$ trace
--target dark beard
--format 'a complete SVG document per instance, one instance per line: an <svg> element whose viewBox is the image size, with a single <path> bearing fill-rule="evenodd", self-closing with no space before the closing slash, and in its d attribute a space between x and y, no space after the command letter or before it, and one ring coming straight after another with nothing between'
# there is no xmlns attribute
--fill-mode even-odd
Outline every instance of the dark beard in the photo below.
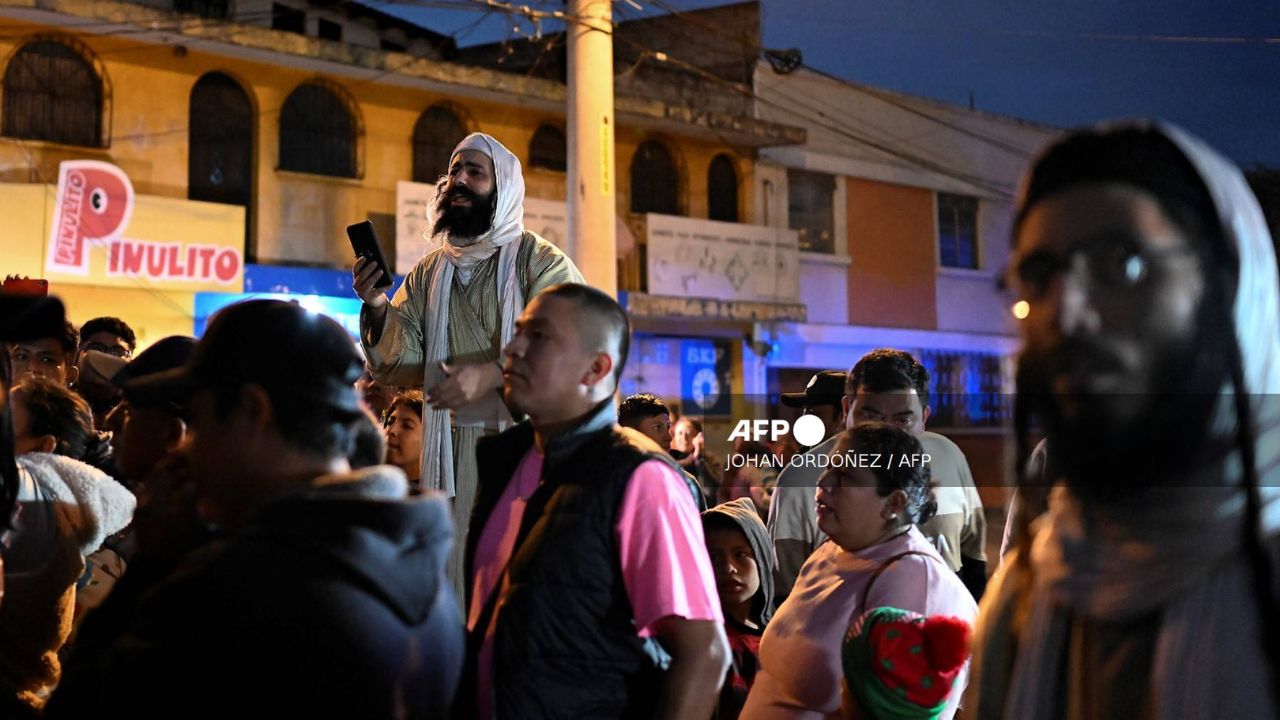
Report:
<svg viewBox="0 0 1280 720"><path fill-rule="evenodd" d="M1076 397L1076 409L1069 417L1061 409L1062 398L1054 397L1041 362L1025 356L1019 360L1018 394L1029 399L1048 437L1053 463L1062 474L1061 478L1045 478L1047 482L1063 479L1084 497L1102 501L1124 497L1151 487L1183 484L1206 453L1212 453L1216 440L1208 435L1214 411L1228 376L1223 344L1233 341L1210 329L1199 333L1199 338L1164 362L1154 386L1162 390L1147 396L1134 395L1123 400L1138 403L1143 407L1139 420L1120 428L1106 410L1113 398Z"/></svg>
<svg viewBox="0 0 1280 720"><path fill-rule="evenodd" d="M451 191L438 193L435 205L437 218L432 231L434 236L446 232L450 238L476 238L491 229L496 202L496 190L483 197L478 196L463 186L455 186ZM451 202L457 197L468 198L472 203L468 206L455 205Z"/></svg>

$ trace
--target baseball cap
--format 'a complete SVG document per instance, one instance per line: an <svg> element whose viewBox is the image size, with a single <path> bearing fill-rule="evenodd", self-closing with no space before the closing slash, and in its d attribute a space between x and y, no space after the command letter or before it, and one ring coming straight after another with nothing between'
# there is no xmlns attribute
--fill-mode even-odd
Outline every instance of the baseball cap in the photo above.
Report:
<svg viewBox="0 0 1280 720"><path fill-rule="evenodd" d="M264 388L275 402L287 402L354 417L362 411L354 383L364 367L346 330L333 319L305 309L295 303L263 298L231 304L214 315L203 338L196 343L188 361L178 368L150 373L125 382L126 396L146 402L185 403L193 393L206 388L253 383Z"/></svg>
<svg viewBox="0 0 1280 720"><path fill-rule="evenodd" d="M813 407L827 405L839 405L845 394L846 373L841 371L825 370L813 375L809 381L804 392L794 393L782 393L780 397L782 403L790 407Z"/></svg>

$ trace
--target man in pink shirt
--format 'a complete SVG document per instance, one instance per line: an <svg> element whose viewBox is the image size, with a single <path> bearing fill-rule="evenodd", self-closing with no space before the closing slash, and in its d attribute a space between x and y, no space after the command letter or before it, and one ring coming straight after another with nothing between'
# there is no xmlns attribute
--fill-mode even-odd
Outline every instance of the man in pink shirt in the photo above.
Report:
<svg viewBox="0 0 1280 720"><path fill-rule="evenodd" d="M467 543L468 609L468 660L458 716L485 718L693 718L711 715L727 667L728 651L720 605L693 496L677 468L654 442L638 432L618 426L613 398L629 347L629 324L623 309L609 296L585 285L567 284L550 288L531 300L516 323L516 336L505 350L503 398L512 410L528 415L529 420L477 444L479 489Z"/></svg>

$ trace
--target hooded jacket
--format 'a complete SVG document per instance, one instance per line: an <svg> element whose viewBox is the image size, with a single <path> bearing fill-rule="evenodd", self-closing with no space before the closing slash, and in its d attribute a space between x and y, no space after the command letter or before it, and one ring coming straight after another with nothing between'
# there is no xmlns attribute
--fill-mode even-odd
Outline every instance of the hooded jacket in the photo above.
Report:
<svg viewBox="0 0 1280 720"><path fill-rule="evenodd" d="M57 683L61 671L58 654L71 631L77 578L83 572L85 556L97 550L107 536L123 529L132 519L136 499L129 491L100 470L72 458L50 453L30 453L17 456L20 482L18 523L12 547L6 552L5 583L7 591L0 612L0 693L14 694L28 707L40 707L48 690Z"/></svg>
<svg viewBox="0 0 1280 720"><path fill-rule="evenodd" d="M973 679L964 705L979 718L1056 718L1073 706L1080 713L1096 702L1126 715L1171 720L1276 716L1277 699L1272 697L1249 567L1242 544L1245 503L1233 395L1235 388L1226 387L1207 427L1206 446L1221 453L1183 472L1183 478L1136 478L1157 487L1106 503L1083 503L1066 485L1054 488L1029 548L1016 548L991 582L976 629ZM1244 384L1252 403L1252 426L1261 504L1258 524L1273 565L1280 549L1280 318L1280 284L1272 242L1256 200L1238 169L1196 138L1173 126L1138 124L1164 135L1181 151L1205 185L1218 216L1218 228L1236 256L1238 270L1232 317L1242 359ZM1103 672L1101 668L1065 667L1069 647L1086 643L1072 629L1081 619L1124 634L1129 644L1150 642L1148 677L1081 690L1065 680L1071 672ZM1030 551L1030 573L1014 555ZM1130 706L1143 703L1142 713Z"/></svg>
<svg viewBox="0 0 1280 720"><path fill-rule="evenodd" d="M702 513L704 525L712 518L726 518L743 532L754 555L760 580L760 586L752 601L752 620L762 629L773 615L774 581L774 571L776 560L772 542L765 524L760 520L758 512L751 498L740 498L716 506Z"/></svg>
<svg viewBox="0 0 1280 720"><path fill-rule="evenodd" d="M405 498L407 483L399 469L384 465L315 480L310 486L267 503L234 533L191 554L170 576L142 597L124 633L106 646L73 653L63 682L48 707L49 717L128 716L213 717L316 717L407 718L446 717L462 664L462 620L443 573L451 538L449 510L443 497Z"/></svg>

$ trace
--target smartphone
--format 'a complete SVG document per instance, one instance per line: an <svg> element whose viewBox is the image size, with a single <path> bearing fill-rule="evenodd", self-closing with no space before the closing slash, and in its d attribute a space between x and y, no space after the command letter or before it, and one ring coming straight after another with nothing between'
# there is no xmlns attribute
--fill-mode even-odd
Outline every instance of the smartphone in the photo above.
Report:
<svg viewBox="0 0 1280 720"><path fill-rule="evenodd" d="M371 221L368 220L347 226L347 234L356 257L372 260L382 272L382 281L374 287L387 287L393 284L393 277L388 264L378 241L374 227Z"/></svg>
<svg viewBox="0 0 1280 720"><path fill-rule="evenodd" d="M18 295L38 297L48 297L48 279L42 279L23 278L9 276L3 280L3 292L14 295Z"/></svg>

